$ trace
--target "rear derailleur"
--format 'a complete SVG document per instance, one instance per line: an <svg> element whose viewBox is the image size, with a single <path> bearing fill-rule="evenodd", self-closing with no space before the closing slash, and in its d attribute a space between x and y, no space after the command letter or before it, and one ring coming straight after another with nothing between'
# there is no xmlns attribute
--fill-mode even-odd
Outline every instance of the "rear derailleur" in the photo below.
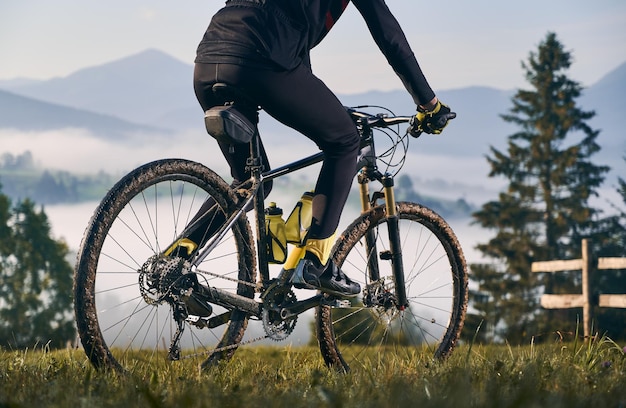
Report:
<svg viewBox="0 0 626 408"><path fill-rule="evenodd" d="M191 272L191 265L183 259L178 257L168 257L156 255L146 261L139 271L139 285L142 296L146 302L151 305L169 304L171 308L173 317L177 324L177 329L171 343L168 356L170 360L178 360L180 356L180 349L179 342L183 333L185 321L200 328L207 327L208 318L213 312L212 307L209 302L210 296L209 289L198 282L197 275Z"/></svg>

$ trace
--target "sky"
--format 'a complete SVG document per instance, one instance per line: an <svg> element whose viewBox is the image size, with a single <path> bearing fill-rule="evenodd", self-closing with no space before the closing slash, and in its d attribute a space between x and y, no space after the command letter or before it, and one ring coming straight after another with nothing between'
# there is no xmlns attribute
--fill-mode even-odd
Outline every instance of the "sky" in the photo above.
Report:
<svg viewBox="0 0 626 408"><path fill-rule="evenodd" d="M573 54L574 62L569 72L571 78L588 87L626 60L626 1L622 0L535 0L513 1L478 0L449 0L445 2L414 0L387 0L387 4L397 17L433 89L454 89L472 86L488 86L501 89L521 88L526 84L521 66L531 51L535 51L548 32L555 32L563 45ZM196 47L211 17L224 3L219 0L112 0L101 2L78 0L0 0L0 80L20 78L47 79L66 76L80 69L107 63L151 48L163 51L184 62L192 64ZM377 49L355 7L351 5L323 43L312 54L314 72L336 92L346 94L377 90L401 89L402 85Z"/></svg>

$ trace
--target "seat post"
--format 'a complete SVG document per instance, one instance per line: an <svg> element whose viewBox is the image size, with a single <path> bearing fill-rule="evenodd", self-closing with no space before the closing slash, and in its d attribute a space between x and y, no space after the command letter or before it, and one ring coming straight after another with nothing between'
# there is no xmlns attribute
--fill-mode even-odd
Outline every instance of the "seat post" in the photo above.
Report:
<svg viewBox="0 0 626 408"><path fill-rule="evenodd" d="M250 156L247 161L248 166L254 186L256 186L256 190L254 198L254 203L256 219L257 243L256 242L258 261L258 267L262 285L265 286L270 279L268 261L268 256L265 245L267 241L265 226L265 211L264 196L265 198L264 184L262 179L263 165L261 157L260 142L258 127L256 127L254 136L250 142Z"/></svg>

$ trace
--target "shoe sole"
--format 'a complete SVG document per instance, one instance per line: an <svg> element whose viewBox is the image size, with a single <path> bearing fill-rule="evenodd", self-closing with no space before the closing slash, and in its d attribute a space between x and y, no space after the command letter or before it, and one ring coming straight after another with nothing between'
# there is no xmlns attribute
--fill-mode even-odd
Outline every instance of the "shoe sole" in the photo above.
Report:
<svg viewBox="0 0 626 408"><path fill-rule="evenodd" d="M352 298L357 296L360 292L352 294L343 292L336 291L331 289L320 286L314 285L306 281L303 275L303 263L299 263L291 279L291 282L296 289L317 290L327 294L342 298Z"/></svg>
<svg viewBox="0 0 626 408"><path fill-rule="evenodd" d="M360 292L354 294L350 294L343 292L336 291L327 288L315 286L305 282L305 283L293 283L294 288L299 289L311 290L315 290L341 298L352 298L357 297Z"/></svg>

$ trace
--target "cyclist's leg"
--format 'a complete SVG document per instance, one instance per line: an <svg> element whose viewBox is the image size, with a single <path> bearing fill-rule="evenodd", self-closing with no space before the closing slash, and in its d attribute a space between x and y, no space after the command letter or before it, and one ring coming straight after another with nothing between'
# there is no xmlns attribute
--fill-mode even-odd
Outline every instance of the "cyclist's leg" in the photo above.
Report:
<svg viewBox="0 0 626 408"><path fill-rule="evenodd" d="M340 216L348 196L354 175L354 168L359 146L359 137L355 126L342 104L320 79L314 76L309 68L303 65L291 71L254 68L236 65L221 64L212 66L204 86L212 81L224 82L236 86L248 94L261 105L266 112L282 123L302 133L314 141L326 155L316 185L312 208L313 220L308 236L309 242L318 242L327 247L325 240L330 240L337 228ZM327 260L311 254L311 261L316 261L309 269L313 272L316 286L333 286L333 291L351 294L358 293L360 289L356 283L350 281L332 264L327 265ZM195 88L199 98L209 92ZM211 102L201 102L208 106Z"/></svg>
<svg viewBox="0 0 626 408"><path fill-rule="evenodd" d="M194 71L194 88L199 104L204 111L223 102L216 99L211 87L217 82L226 82L236 86L239 85L228 80L231 76L229 72L229 67L236 68L236 66L221 66L217 64L196 64ZM215 213L210 210L216 205L213 199L209 198L203 205L199 211L192 219L189 224L189 227L197 223L194 227L189 229L184 238L191 241L191 247L199 248L210 239L224 221L224 214L220 212ZM231 175L233 178L232 187L238 186L250 178L250 172L246 170L246 162L250 155L250 147L249 143L241 144L230 144L218 143L220 149L230 168ZM259 141L262 164L269 170L269 161L262 141ZM181 249L175 251L177 256L188 257L194 252ZM269 194L272 188L272 181L264 182L264 197ZM256 122L256 112L243 112L252 122ZM226 72L226 78L222 78L218 71Z"/></svg>
<svg viewBox="0 0 626 408"><path fill-rule="evenodd" d="M303 65L289 72L264 71L263 81L258 81L258 98L265 111L282 123L300 132L315 142L324 153L325 157L316 185L313 203L313 220L309 234L310 238L321 239L331 237L336 230L354 177L354 168L359 146L359 137L355 126L342 104L320 79L314 76L308 67Z"/></svg>
<svg viewBox="0 0 626 408"><path fill-rule="evenodd" d="M315 142L324 153L325 157L316 186L313 204L313 222L309 236L318 239L328 238L335 232L354 177L354 168L359 146L359 137L354 123L339 100L320 79L313 75L310 69L303 65L291 71L257 68L228 64L196 64L194 85L199 102L203 108L214 106L216 102L210 90L213 83L220 81L236 86L248 94L261 105L266 112L282 123L300 132ZM247 154L236 150L234 155L227 155L227 148L223 148L235 179L245 180L244 171Z"/></svg>
<svg viewBox="0 0 626 408"><path fill-rule="evenodd" d="M359 285L347 278L331 263L327 262L330 247L354 177L354 167L359 147L359 137L356 127L338 98L305 65L290 71L278 71L268 70L258 71L252 74L243 69L238 71L243 75L240 79L246 90L256 98L267 113L286 125L299 131L315 142L326 155L316 185L312 208L313 221L307 237L307 251L303 268L306 283L326 291L344 295L354 295L360 291Z"/></svg>

